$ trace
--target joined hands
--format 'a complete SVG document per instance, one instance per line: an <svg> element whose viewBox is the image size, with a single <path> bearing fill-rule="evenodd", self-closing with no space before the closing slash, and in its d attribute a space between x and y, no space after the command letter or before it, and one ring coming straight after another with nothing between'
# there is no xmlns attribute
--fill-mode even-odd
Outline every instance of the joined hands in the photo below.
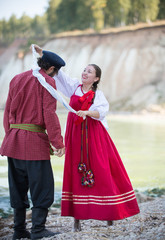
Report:
<svg viewBox="0 0 165 240"><path fill-rule="evenodd" d="M59 156L57 157L62 157L65 153L65 146L64 148L58 149L54 149L54 155Z"/></svg>

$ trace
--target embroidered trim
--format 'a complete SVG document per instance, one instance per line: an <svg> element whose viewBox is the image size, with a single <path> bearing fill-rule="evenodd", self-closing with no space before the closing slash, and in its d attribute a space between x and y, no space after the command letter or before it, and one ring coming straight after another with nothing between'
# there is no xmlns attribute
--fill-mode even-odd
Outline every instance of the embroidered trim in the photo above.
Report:
<svg viewBox="0 0 165 240"><path fill-rule="evenodd" d="M113 198L125 195L129 194L134 192L134 190L132 190L130 191L119 195L109 196L102 196L88 195L73 195L75 197L86 197L84 198L88 197L103 198ZM62 192L62 195L67 194L68 194L72 195L73 193L71 192Z"/></svg>
<svg viewBox="0 0 165 240"><path fill-rule="evenodd" d="M73 197L68 198L68 196L66 196L61 199L64 200L65 200L65 198L66 197L66 199L70 199L72 200L73 198L73 201L88 201L86 200L91 201L91 200L94 201L106 202L109 201L117 201L125 199L131 197L135 196L134 193L133 194L128 196L116 199L103 199L105 200L98 199L88 198L87 200L85 199L80 199Z"/></svg>
<svg viewBox="0 0 165 240"><path fill-rule="evenodd" d="M134 192L132 189L132 191L118 195L112 196L103 196L85 195L72 195L72 193L70 192L63 192L62 195L62 201L69 201L74 203L72 204L89 204L106 205L114 205L123 203L136 199L136 197Z"/></svg>
<svg viewBox="0 0 165 240"><path fill-rule="evenodd" d="M133 197L133 198L123 201L114 203L104 203L90 202L85 202L87 203L83 202L73 202L73 204L90 204L103 205L112 205L121 204L135 199L137 197Z"/></svg>

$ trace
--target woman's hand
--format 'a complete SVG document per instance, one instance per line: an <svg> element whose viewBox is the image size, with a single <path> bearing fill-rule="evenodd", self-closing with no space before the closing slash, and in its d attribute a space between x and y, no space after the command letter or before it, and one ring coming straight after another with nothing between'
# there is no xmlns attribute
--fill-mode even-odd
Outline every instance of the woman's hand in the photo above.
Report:
<svg viewBox="0 0 165 240"><path fill-rule="evenodd" d="M36 51L40 56L41 58L42 56L42 48L35 44L33 44ZM30 48L32 49L32 44Z"/></svg>
<svg viewBox="0 0 165 240"><path fill-rule="evenodd" d="M86 118L87 114L88 116L88 111L83 111L81 110L77 112L77 115L80 117Z"/></svg>
<svg viewBox="0 0 165 240"><path fill-rule="evenodd" d="M100 115L98 111L85 111L79 110L81 111L77 111L77 115L80 117L83 117L85 120L86 116L92 117L98 119L100 118Z"/></svg>

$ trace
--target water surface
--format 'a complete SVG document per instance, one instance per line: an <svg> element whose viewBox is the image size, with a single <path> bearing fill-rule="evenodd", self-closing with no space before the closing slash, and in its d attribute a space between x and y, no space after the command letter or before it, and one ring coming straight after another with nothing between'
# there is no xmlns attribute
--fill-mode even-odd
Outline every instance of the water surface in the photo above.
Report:
<svg viewBox="0 0 165 240"><path fill-rule="evenodd" d="M124 115L115 115L111 114L107 116L109 126L109 130L108 131L118 150L133 185L134 189L139 189L137 190L143 191L147 189L158 188L165 188L165 173L164 175L165 163L165 117L158 116L152 115L146 116ZM9 205L8 192L7 169L7 164L6 157L0 157L0 208L5 208L5 202ZM63 171L64 161L64 157L60 158L53 156L51 160L54 174L56 193L56 199L60 197L62 187ZM67 114L66 112L58 112L62 128L62 132L64 133L65 125ZM3 114L0 110L0 144L4 136L3 123L2 124Z"/></svg>

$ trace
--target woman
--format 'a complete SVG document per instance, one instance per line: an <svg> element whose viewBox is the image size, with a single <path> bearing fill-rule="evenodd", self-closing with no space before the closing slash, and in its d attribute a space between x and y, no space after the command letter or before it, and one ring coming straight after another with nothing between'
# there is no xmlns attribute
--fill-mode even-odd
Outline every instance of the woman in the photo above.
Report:
<svg viewBox="0 0 165 240"><path fill-rule="evenodd" d="M96 88L101 79L101 70L96 64L89 64L84 70L82 74L82 84L80 84L78 80L72 79L60 70L58 74L55 78L57 89L61 91L64 95L70 98L70 106L77 111L77 115L73 113L69 112L67 122L65 138L65 148L66 146L64 173L62 194L61 211L61 216L70 216L74 217L74 230L77 231L81 229L80 222L81 219L89 219L104 220L108 221L108 225L112 225L112 220L118 220L138 214L139 210L135 195L130 181L121 159L114 144L109 135L106 129L107 125L105 117L109 109L109 105L102 92Z"/></svg>

